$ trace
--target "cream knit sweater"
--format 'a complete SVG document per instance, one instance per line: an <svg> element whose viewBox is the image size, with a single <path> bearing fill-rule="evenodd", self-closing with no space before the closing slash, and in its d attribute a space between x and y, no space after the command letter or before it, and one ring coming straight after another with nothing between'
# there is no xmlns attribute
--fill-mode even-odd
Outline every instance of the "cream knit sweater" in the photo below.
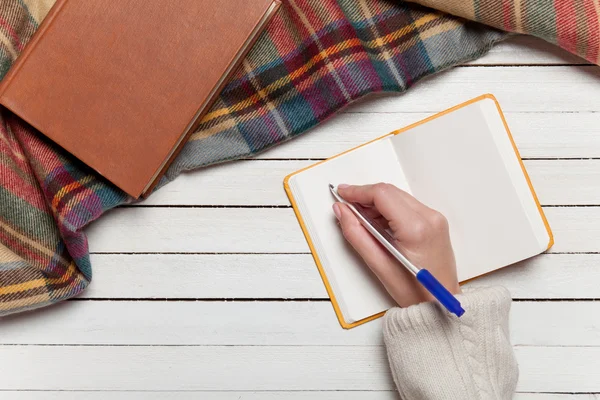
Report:
<svg viewBox="0 0 600 400"><path fill-rule="evenodd" d="M424 303L403 309L395 308L388 311L383 321L384 337L393 376L402 400L425 399L467 399L471 400L488 399L511 399L518 381L518 368L509 338L508 321L511 299L508 291L500 287L467 290L458 297L466 313L460 318L450 315L435 303Z"/></svg>

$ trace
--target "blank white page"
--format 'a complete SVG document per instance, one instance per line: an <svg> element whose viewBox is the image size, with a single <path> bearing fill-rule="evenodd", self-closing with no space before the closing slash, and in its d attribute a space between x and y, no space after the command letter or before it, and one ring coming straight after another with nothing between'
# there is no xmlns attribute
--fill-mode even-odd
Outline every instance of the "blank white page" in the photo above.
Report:
<svg viewBox="0 0 600 400"><path fill-rule="evenodd" d="M463 281L535 255L545 250L549 237L510 141L497 109L493 100L486 98L416 126L395 136L391 139L412 193L420 201L444 214L449 220L451 238L456 257L459 280Z"/></svg>
<svg viewBox="0 0 600 400"><path fill-rule="evenodd" d="M403 189L409 190L389 137L384 138L306 170L292 176L288 183L321 263L346 322L351 323L378 313L391 307L395 304L376 278L343 237L341 230L337 223L332 207L335 201L328 187L329 183L336 185L343 183L350 184L367 184L379 182L390 182Z"/></svg>

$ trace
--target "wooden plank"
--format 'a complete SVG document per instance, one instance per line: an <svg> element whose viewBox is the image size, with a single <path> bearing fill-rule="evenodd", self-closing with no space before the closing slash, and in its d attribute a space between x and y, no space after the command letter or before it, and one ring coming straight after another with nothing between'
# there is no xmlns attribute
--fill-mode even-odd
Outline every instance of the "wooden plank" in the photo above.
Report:
<svg viewBox="0 0 600 400"><path fill-rule="evenodd" d="M340 327L329 302L180 302L129 301L103 302L67 302L40 312L13 316L3 319L0 344L71 345L176 345L321 346L382 346L381 319L347 331ZM600 302L515 302L512 306L510 324L512 344L519 346L600 346Z"/></svg>
<svg viewBox="0 0 600 400"><path fill-rule="evenodd" d="M286 175L313 164L317 161L307 161L248 160L224 164L183 175L137 205L291 205L284 191L282 181ZM546 205L581 205L600 204L600 160L526 160L525 164L541 202Z"/></svg>
<svg viewBox="0 0 600 400"><path fill-rule="evenodd" d="M253 299L323 299L328 297L311 254L152 254L92 254L93 282L81 297L88 298L143 299L147 298L162 299ZM600 254L545 254L478 278L465 286L482 285L490 286L499 285L507 287L515 299L589 299L600 298L600 267Z"/></svg>
<svg viewBox="0 0 600 400"><path fill-rule="evenodd" d="M555 243L549 252L596 252L600 251L600 207L547 207L543 209L554 234Z"/></svg>
<svg viewBox="0 0 600 400"><path fill-rule="evenodd" d="M93 282L81 297L90 298L233 298L326 298L327 294L311 255L305 254L156 254L145 255L133 254L93 254L91 258L93 269ZM590 282L592 275L587 275ZM600 268L598 277L600 282Z"/></svg>
<svg viewBox="0 0 600 400"><path fill-rule="evenodd" d="M555 45L538 38L530 36L515 36L497 44L486 55L471 62L467 65L535 65L588 64L587 61L562 49Z"/></svg>
<svg viewBox="0 0 600 400"><path fill-rule="evenodd" d="M348 112L374 112L378 113L397 112L432 112L441 111L457 104L485 93L495 94L505 112L590 112L599 110L600 88L600 69L596 66L564 66L558 67L530 66L521 67L455 68L436 75L421 82L413 88L400 96L396 94L387 94L371 96L369 101L363 101L349 107Z"/></svg>
<svg viewBox="0 0 600 400"><path fill-rule="evenodd" d="M277 159L294 158L327 158L430 116L434 113L404 113L401 106L387 113L371 113L361 109L362 105L377 102L377 98L369 99L319 125L307 133L256 156L258 158L273 158ZM600 137L597 133L597 127L600 123L600 113L578 112L567 113L550 111L533 113L525 112L505 112L506 119L522 157L550 157L554 158L579 157L600 157ZM433 103L446 107L457 104L462 98L456 97L444 103ZM419 90L418 86L412 90Z"/></svg>
<svg viewBox="0 0 600 400"><path fill-rule="evenodd" d="M545 205L600 205L600 160L529 160L524 162L540 201Z"/></svg>
<svg viewBox="0 0 600 400"><path fill-rule="evenodd" d="M517 390L521 391L540 392L600 392L600 371L597 367L600 354L600 348L594 347L516 347L515 351L520 373ZM587 365L584 359L593 357ZM593 372L586 372L586 368L594 368ZM567 386L575 390L566 390ZM573 362L579 362L577 366Z"/></svg>
<svg viewBox="0 0 600 400"><path fill-rule="evenodd" d="M308 252L308 247L292 210L271 208L246 209L242 208L215 208L208 209L198 208L123 208L112 210L100 219L92 223L88 228L90 248L91 252L273 252L277 253L290 252Z"/></svg>
<svg viewBox="0 0 600 400"><path fill-rule="evenodd" d="M144 391L140 392L128 391L91 391L51 392L14 391L0 392L3 400L106 400L108 396L112 400L196 400L200 399L219 400L348 400L398 400L397 392L391 391L319 391L257 391L253 392L233 391L170 391L152 392ZM573 400L589 400L584 397L574 397Z"/></svg>
<svg viewBox="0 0 600 400"><path fill-rule="evenodd" d="M195 400L200 399L223 400L278 400L282 399L289 400L398 400L397 392L391 391L271 391L253 392L231 391L193 391L189 392L171 391L152 392L144 391L140 392L130 391L81 391L60 392L9 391L1 391L3 400L105 400L109 395L111 400ZM517 393L513 399L518 400L590 400L599 399L600 396L592 394L556 394L534 393Z"/></svg>
<svg viewBox="0 0 600 400"><path fill-rule="evenodd" d="M233 391L336 390L393 390L393 385L384 348L380 346L194 346L172 346L168 347L156 346L0 346L0 374L3 378L2 385L5 390L144 390L148 391L167 390L219 390L226 388ZM599 347L516 347L516 354L520 369L519 392L600 392L600 372L597 367L600 351Z"/></svg>
<svg viewBox="0 0 600 400"><path fill-rule="evenodd" d="M600 272L598 267L600 263L600 254L543 254L480 277L466 284L465 286L493 286L498 285L506 287L511 293L512 297L516 299L600 299L600 287L595 283L600 281Z"/></svg>
<svg viewBox="0 0 600 400"><path fill-rule="evenodd" d="M150 208L134 207L113 210L87 228L89 236L90 250L95 253L134 252L180 252L213 253L217 252L234 253L287 253L308 252L308 246L292 210L288 208ZM600 207L548 207L545 211L555 235L556 242L551 252L600 252Z"/></svg>

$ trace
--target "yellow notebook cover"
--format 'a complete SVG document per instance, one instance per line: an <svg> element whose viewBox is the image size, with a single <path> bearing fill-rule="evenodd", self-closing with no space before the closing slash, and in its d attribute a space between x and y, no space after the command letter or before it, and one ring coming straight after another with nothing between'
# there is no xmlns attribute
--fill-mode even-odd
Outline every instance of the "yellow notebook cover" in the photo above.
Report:
<svg viewBox="0 0 600 400"><path fill-rule="evenodd" d="M284 187L306 239L316 264L329 296L338 319L342 327L346 329L350 329L383 316L386 312L381 312L360 320L350 323L345 320L328 279L307 229L299 208L297 203L290 188L289 181L292 176L338 157L389 136L397 135L409 130L417 126L428 122L476 102L486 99L490 99L494 101L505 128L510 140L510 142L520 164L522 171L538 209L550 239L546 249L549 249L554 243L554 238L550 227L539 201L520 155L499 104L496 98L490 94L484 94L448 109L415 123L372 140L329 158L295 172L285 177L284 182Z"/></svg>

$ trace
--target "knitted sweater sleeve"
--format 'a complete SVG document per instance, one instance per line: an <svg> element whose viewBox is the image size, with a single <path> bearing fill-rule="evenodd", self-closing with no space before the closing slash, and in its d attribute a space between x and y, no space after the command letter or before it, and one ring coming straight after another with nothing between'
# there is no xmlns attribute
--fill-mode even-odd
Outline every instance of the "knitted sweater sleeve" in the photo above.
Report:
<svg viewBox="0 0 600 400"><path fill-rule="evenodd" d="M383 324L385 342L392 373L401 398L405 400L422 399L511 399L518 381L518 367L509 338L508 321L511 299L508 290L499 287L468 290L458 297L466 313L460 318L450 315L435 303L423 303L403 309L393 308L386 313Z"/></svg>

